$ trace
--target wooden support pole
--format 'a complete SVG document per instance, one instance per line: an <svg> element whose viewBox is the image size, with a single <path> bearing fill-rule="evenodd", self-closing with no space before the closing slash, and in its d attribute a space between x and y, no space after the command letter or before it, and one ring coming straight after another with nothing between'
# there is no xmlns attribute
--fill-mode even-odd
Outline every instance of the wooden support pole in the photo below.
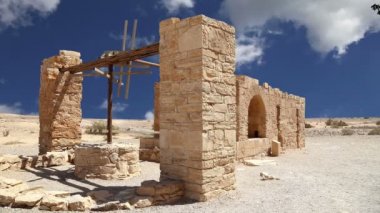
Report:
<svg viewBox="0 0 380 213"><path fill-rule="evenodd" d="M113 85L113 66L111 63L108 67L109 71L109 74L110 78L108 78L108 99L107 118L107 128L108 132L107 133L107 142L108 144L112 144L112 103Z"/></svg>
<svg viewBox="0 0 380 213"><path fill-rule="evenodd" d="M135 50L133 50L129 52L125 52L112 56L100 59L94 61L81 64L70 67L60 69L60 72L69 72L73 74L75 73L82 72L88 70L92 70L96 67L105 67L111 64L116 65L123 64L127 64L131 61L132 61L150 56L155 55L159 53L159 44L157 43Z"/></svg>

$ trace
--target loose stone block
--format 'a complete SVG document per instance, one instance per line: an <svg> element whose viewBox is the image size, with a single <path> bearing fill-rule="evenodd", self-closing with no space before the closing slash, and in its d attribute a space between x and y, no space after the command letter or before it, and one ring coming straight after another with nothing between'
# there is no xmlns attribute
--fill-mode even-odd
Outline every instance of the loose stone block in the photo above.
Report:
<svg viewBox="0 0 380 213"><path fill-rule="evenodd" d="M271 155L274 156L279 156L279 155L281 151L281 146L280 142L279 142L275 140L273 140L271 146Z"/></svg>
<svg viewBox="0 0 380 213"><path fill-rule="evenodd" d="M87 197L83 197L80 195L73 195L75 196L71 196L68 200L68 209L71 211L86 211L90 210L94 202L89 196Z"/></svg>
<svg viewBox="0 0 380 213"><path fill-rule="evenodd" d="M68 210L67 202L66 199L53 196L54 195L48 195L44 196L41 202L39 209L43 210L58 211L63 211Z"/></svg>
<svg viewBox="0 0 380 213"><path fill-rule="evenodd" d="M43 193L27 193L29 194L24 194L16 196L13 206L18 207L29 207L27 208L35 207L40 202L44 195Z"/></svg>

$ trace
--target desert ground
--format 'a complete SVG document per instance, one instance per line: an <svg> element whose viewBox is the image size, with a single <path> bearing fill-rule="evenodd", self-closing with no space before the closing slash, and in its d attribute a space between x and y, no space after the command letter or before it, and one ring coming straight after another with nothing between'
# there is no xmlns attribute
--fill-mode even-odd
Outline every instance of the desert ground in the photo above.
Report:
<svg viewBox="0 0 380 213"><path fill-rule="evenodd" d="M349 126L333 128L326 125L327 118L309 119L306 122L314 127L306 129L306 147L298 150L285 150L283 154L278 157L261 157L267 159L274 160L275 164L251 167L239 162L236 168L236 190L208 202L200 203L185 201L175 205L158 206L133 210L139 212L380 212L380 135L367 135L369 131L377 127L376 123L380 118L341 118L335 120L343 120ZM91 179L84 181L76 179L73 174L73 166L64 166L51 168L31 169L16 171L1 171L0 176L22 180L32 187L37 186L42 186L51 190L64 190L76 194L84 195L91 191L106 190L110 193L108 199L120 199L118 192L138 186L144 180L158 180L160 171L158 163L141 162L142 175L126 180L99 180ZM38 155L38 139L39 125L37 116L28 116L0 114L0 133L7 131L7 136L0 134L0 154ZM153 134L151 121L139 120L114 120L114 125L119 127L119 134L115 136L115 141L123 142L138 143L138 137ZM96 119L84 119L82 123L83 131L83 143L89 143L104 140L104 136L86 134L85 129L93 123ZM265 172L280 179L261 181L259 172ZM35 210L0 208L0 212L23 212L40 211ZM353 130L351 135L342 135L342 128L348 128Z"/></svg>

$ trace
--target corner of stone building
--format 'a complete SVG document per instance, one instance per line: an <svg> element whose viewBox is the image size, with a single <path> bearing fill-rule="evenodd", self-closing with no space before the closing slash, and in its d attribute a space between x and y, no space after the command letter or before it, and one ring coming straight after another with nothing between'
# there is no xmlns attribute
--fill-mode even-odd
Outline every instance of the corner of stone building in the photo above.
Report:
<svg viewBox="0 0 380 213"><path fill-rule="evenodd" d="M181 20L176 18L172 18L165 20L160 23L160 108L160 135L161 157L160 161L161 171L161 178L178 179L185 181L186 197L200 201L205 201L223 192L234 188L235 178L234 169L236 134L236 78L234 74L235 68L235 41L234 28L222 22L200 15Z"/></svg>

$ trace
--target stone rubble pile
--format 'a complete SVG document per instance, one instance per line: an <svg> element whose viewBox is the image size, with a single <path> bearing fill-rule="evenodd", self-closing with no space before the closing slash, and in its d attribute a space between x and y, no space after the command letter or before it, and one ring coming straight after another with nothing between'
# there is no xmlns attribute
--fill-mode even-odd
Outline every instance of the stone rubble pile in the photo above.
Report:
<svg viewBox="0 0 380 213"><path fill-rule="evenodd" d="M140 175L139 152L138 147L132 144L94 144L92 145L84 145L78 146L75 150L75 174L77 177L82 179L87 178L114 179L122 179L133 176Z"/></svg>
<svg viewBox="0 0 380 213"><path fill-rule="evenodd" d="M73 163L74 155L73 150L58 152L48 152L42 155L29 156L17 155L12 155L8 154L0 155L0 171L11 170L16 170L28 168L49 167L55 166L59 166L68 164Z"/></svg>
<svg viewBox="0 0 380 213"><path fill-rule="evenodd" d="M140 148L139 152L140 156L140 160L148 161L153 162L160 162L160 153L159 138L141 138L140 141Z"/></svg>
<svg viewBox="0 0 380 213"><path fill-rule="evenodd" d="M100 190L88 192L86 197L79 195L72 195L68 192L62 191L47 191L40 187L30 188L27 184L22 181L6 178L0 176L0 207L25 208L31 209L36 208L49 211L99 211L122 210L128 210L136 208L142 208L157 205L171 204L179 201L184 196L184 186L183 182L170 180L166 180L161 182L153 181L146 181L142 183L140 187L130 187L124 190L117 192L113 192L106 190Z"/></svg>
<svg viewBox="0 0 380 213"><path fill-rule="evenodd" d="M46 191L42 189L42 187L29 188L27 184L22 181L6 178L0 176L0 206L6 207L19 208L39 208L40 210L63 211L67 210L74 211L83 211L90 210L94 203L94 201L89 197L83 197L79 195L70 196L70 193L62 191Z"/></svg>

